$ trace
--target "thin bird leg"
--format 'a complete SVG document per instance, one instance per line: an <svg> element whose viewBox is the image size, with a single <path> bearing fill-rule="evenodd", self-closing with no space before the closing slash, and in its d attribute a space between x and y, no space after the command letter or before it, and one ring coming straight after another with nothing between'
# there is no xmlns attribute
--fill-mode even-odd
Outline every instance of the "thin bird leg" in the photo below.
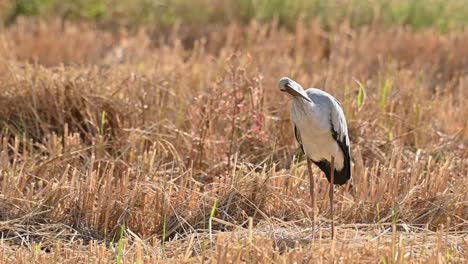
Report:
<svg viewBox="0 0 468 264"><path fill-rule="evenodd" d="M307 166L309 174L310 186L309 191L310 189L310 193L312 205L312 212L311 216L312 218L312 223L315 224L315 215L316 211L315 196L315 191L314 189L315 183L312 172L312 167L311 169L312 164L309 158L307 158Z"/></svg>
<svg viewBox="0 0 468 264"><path fill-rule="evenodd" d="M335 229L334 220L333 203L334 193L334 156L331 156L331 177L329 193L330 201L331 220L331 236L333 240L335 238L334 233Z"/></svg>

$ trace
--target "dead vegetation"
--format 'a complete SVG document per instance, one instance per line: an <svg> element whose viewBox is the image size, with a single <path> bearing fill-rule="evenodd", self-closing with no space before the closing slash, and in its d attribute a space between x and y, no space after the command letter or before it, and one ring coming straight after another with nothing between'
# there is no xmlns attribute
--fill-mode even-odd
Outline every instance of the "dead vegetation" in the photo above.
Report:
<svg viewBox="0 0 468 264"><path fill-rule="evenodd" d="M101 260L145 263L165 260L195 262L275 262L406 263L411 262L458 263L466 261L468 241L468 131L467 127L468 33L462 32L439 35L429 30L417 33L406 29L384 30L377 28L351 29L345 25L331 33L323 31L317 23L308 28L298 22L294 34L270 25L251 24L245 28L235 24L210 30L207 34L194 37L176 25L168 35L151 37L142 30L136 34L103 32L86 25L35 24L23 21L0 34L0 111L1 133L0 174L0 233L2 237L1 262L86 263ZM288 101L276 88L277 78L289 75L310 86L322 87L340 100L346 113L351 134L354 190L336 189L337 240L329 240L326 178L316 169L320 226L313 228L309 220L310 207L305 169L294 144L288 117Z"/></svg>

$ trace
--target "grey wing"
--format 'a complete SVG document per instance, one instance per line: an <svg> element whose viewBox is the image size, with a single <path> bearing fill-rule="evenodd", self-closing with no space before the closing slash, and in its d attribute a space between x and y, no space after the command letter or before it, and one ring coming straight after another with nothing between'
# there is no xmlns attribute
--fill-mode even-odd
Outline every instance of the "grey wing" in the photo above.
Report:
<svg viewBox="0 0 468 264"><path fill-rule="evenodd" d="M338 100L329 94L319 89L315 88L310 88L306 91L310 99L324 109L324 113L330 113L330 118L331 128L334 135L333 136L337 141L345 144L349 146L348 132L347 127L345 116L340 104Z"/></svg>
<svg viewBox="0 0 468 264"><path fill-rule="evenodd" d="M347 125L344 113L341 107L341 106L337 100L333 98L332 102L332 106L330 110L331 118L330 116L331 121L332 131L334 135L335 140L346 145L349 149L349 141Z"/></svg>

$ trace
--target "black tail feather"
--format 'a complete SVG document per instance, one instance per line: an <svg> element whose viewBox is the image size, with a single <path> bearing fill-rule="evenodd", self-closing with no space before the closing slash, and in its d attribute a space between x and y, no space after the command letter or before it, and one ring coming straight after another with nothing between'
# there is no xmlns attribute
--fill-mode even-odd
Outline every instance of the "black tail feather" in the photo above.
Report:
<svg viewBox="0 0 468 264"><path fill-rule="evenodd" d="M351 175L350 173L350 169L349 160L345 159L343 168L340 170L334 170L334 184L340 185L344 185L349 180ZM312 160L312 162L318 166L325 174L328 181L331 182L331 167L329 162L325 160L322 160L317 162Z"/></svg>

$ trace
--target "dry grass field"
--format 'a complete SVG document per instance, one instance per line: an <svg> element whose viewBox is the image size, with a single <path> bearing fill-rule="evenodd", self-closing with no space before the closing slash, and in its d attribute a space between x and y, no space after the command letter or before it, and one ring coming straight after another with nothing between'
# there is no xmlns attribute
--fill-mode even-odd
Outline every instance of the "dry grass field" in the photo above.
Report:
<svg viewBox="0 0 468 264"><path fill-rule="evenodd" d="M332 30L323 30L318 21L307 25L298 22L291 31L272 23L209 25L197 31L176 23L163 33L147 32L143 27L136 32L110 31L85 23L42 22L21 19L0 31L0 209L1 263L303 263L462 263L468 261L468 41L468 31L457 31L441 34L430 28L418 32L406 27L386 28L374 26L355 28L343 23ZM353 189L335 188L336 240L331 240L327 190L328 184L323 174L314 166L318 194L319 222L315 227L310 220L311 210L306 165L295 143L289 120L289 99L276 88L277 79L285 75L293 77L306 86L322 88L340 100L347 117L352 148Z"/></svg>

